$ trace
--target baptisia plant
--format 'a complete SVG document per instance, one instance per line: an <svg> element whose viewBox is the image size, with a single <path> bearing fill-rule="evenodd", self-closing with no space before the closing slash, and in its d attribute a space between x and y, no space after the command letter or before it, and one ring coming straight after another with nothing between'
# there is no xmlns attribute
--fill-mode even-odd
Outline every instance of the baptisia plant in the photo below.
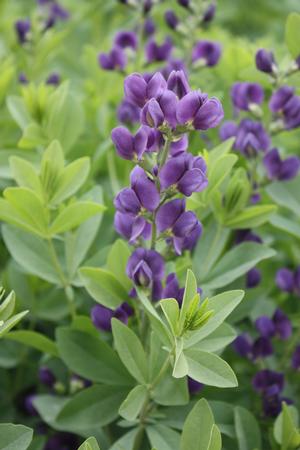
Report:
<svg viewBox="0 0 300 450"><path fill-rule="evenodd" d="M133 252L123 240L116 241L109 254L105 268L81 267L80 274L83 284L98 304L92 309L92 321L99 330L106 331L112 330L113 344L118 354L121 372L117 375L112 367L113 378L99 372L93 380L115 385L114 376L124 388L124 396L118 406L118 413L132 430L121 437L117 444L133 450L147 448L146 436L151 446L159 447L159 436L170 435L175 448L179 448L180 435L165 423L165 413L161 406L182 405L188 403L189 396L199 391L203 384L220 387L233 387L237 385L236 377L227 363L216 354L234 339L234 331L223 321L242 300L243 291L229 291L210 298L201 298L201 290L192 271L187 271L185 287L181 289L176 272L176 258L183 258L186 251L192 251L201 237L202 225L195 213L187 208L186 199L196 192L203 192L210 183L205 158L188 153L188 134L195 130L204 131L217 126L223 118L223 109L219 100L204 93L192 90L183 71L173 71L166 81L159 72L149 77L134 73L125 79L125 100L135 105L140 110L140 127L134 134L124 127L117 127L112 132L112 139L119 156L136 164L130 175L130 186L121 190L115 197L115 227L118 233L133 246ZM210 420L209 429L195 441L210 448L222 449L220 433ZM83 364L63 350L63 360L79 375L92 377ZM180 449L190 450L192 435L183 428ZM210 410L203 399L194 408ZM71 340L76 338L64 333L64 339ZM105 344L98 339L93 338L99 347ZM67 342L62 343L63 335L58 338L64 348ZM209 443L215 439L217 443L211 448ZM107 350L117 357L106 343ZM199 426L203 418L199 416Z"/></svg>

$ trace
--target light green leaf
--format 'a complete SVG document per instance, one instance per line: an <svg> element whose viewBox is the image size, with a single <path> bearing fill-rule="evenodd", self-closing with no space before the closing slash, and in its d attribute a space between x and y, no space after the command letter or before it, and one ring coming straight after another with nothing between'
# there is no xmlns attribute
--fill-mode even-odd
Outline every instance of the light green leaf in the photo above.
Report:
<svg viewBox="0 0 300 450"><path fill-rule="evenodd" d="M84 441L78 449L79 450L100 450L100 448L98 444L96 439L94 437L90 437L85 442Z"/></svg>
<svg viewBox="0 0 300 450"><path fill-rule="evenodd" d="M178 338L175 342L176 346L175 347L175 358L172 376L176 378L180 378L183 377L188 374L188 365L187 361L183 352L183 342L182 338Z"/></svg>
<svg viewBox="0 0 300 450"><path fill-rule="evenodd" d="M40 196L42 195L42 188L40 180L34 167L31 163L22 158L16 157L14 156L9 159L11 171L14 178L19 186L26 187L33 190L37 194Z"/></svg>
<svg viewBox="0 0 300 450"><path fill-rule="evenodd" d="M147 387L142 385L138 385L131 390L126 398L121 405L119 409L119 414L124 418L129 421L134 421L138 416L141 410L148 395Z"/></svg>
<svg viewBox="0 0 300 450"><path fill-rule="evenodd" d="M190 304L194 298L197 293L197 281L193 273L190 269L188 269L186 277L185 289L181 308L180 310L179 329L181 331L183 327L188 309Z"/></svg>
<svg viewBox="0 0 300 450"><path fill-rule="evenodd" d="M36 123L35 122L31 122L24 128L22 137L18 143L18 146L23 149L30 149L35 148L46 145L48 141L44 131L42 127Z"/></svg>
<svg viewBox="0 0 300 450"><path fill-rule="evenodd" d="M23 101L21 97L13 96L8 96L6 102L7 107L12 117L22 130L30 123L31 119L27 111Z"/></svg>
<svg viewBox="0 0 300 450"><path fill-rule="evenodd" d="M222 441L221 434L217 426L214 424L212 428L210 440L208 448L208 450L221 450L222 448Z"/></svg>
<svg viewBox="0 0 300 450"><path fill-rule="evenodd" d="M236 333L234 329L229 324L223 323L206 338L202 340L200 346L198 347L205 351L214 352L223 349L233 341L236 337Z"/></svg>
<svg viewBox="0 0 300 450"><path fill-rule="evenodd" d="M13 314L15 306L15 294L13 290L0 305L0 320L3 321L7 320Z"/></svg>
<svg viewBox="0 0 300 450"><path fill-rule="evenodd" d="M300 225L293 220L287 218L278 214L274 214L270 219L270 223L275 227L281 230L294 236L295 237L300 239Z"/></svg>
<svg viewBox="0 0 300 450"><path fill-rule="evenodd" d="M137 431L138 430L134 429L125 434L114 443L109 449L110 450L127 450L132 448Z"/></svg>
<svg viewBox="0 0 300 450"><path fill-rule="evenodd" d="M179 443L180 437L179 433L163 425L154 425L152 426L147 426L146 430L149 440L152 446L161 450L179 450Z"/></svg>
<svg viewBox="0 0 300 450"><path fill-rule="evenodd" d="M203 290L216 289L227 285L247 272L262 260L272 257L276 254L274 250L265 245L254 242L247 242L240 244L227 252L207 275L204 280L200 280Z"/></svg>
<svg viewBox="0 0 300 450"><path fill-rule="evenodd" d="M182 433L180 444L180 450L208 450L211 437L212 429L214 424L214 420L213 415L208 403L205 399L200 399L196 404L188 415L185 421Z"/></svg>
<svg viewBox="0 0 300 450"><path fill-rule="evenodd" d="M21 330L17 331L10 332L6 337L6 339L12 340L28 346L37 349L43 353L47 353L53 356L58 356L58 353L56 345L52 340L42 334L38 332L27 330Z"/></svg>
<svg viewBox="0 0 300 450"><path fill-rule="evenodd" d="M178 335L177 334L177 328L179 317L179 306L177 300L173 299L164 299L159 302L160 305L167 320L171 330L174 336Z"/></svg>
<svg viewBox="0 0 300 450"><path fill-rule="evenodd" d="M234 408L234 422L237 439L238 449L241 450L247 450L260 449L262 444L260 430L256 420L252 413L246 409L238 406Z"/></svg>
<svg viewBox="0 0 300 450"><path fill-rule="evenodd" d="M238 384L236 377L230 366L225 361L215 354L203 351L195 348L192 348L184 351L188 365L188 375L192 378L199 382L207 385L225 388L236 387Z"/></svg>
<svg viewBox="0 0 300 450"><path fill-rule="evenodd" d="M91 217L105 210L105 207L96 203L87 201L78 201L65 207L59 214L50 226L49 233L53 235L65 232L77 227L82 223L87 220Z"/></svg>
<svg viewBox="0 0 300 450"><path fill-rule="evenodd" d="M33 430L23 425L17 425L9 423L0 423L0 446L1 450L27 450L32 440L33 434Z"/></svg>
<svg viewBox="0 0 300 450"><path fill-rule="evenodd" d="M276 440L281 446L281 450L285 450L297 448L300 444L300 433L298 429L298 412L295 407L286 405L283 401L282 407L282 411L276 419L274 426L274 436Z"/></svg>
<svg viewBox="0 0 300 450"><path fill-rule="evenodd" d="M139 339L133 331L117 319L112 319L112 328L115 346L120 358L130 373L136 380L142 384L147 383L148 377L148 365L145 352Z"/></svg>
<svg viewBox="0 0 300 450"><path fill-rule="evenodd" d="M300 202L299 198L300 182L300 177L296 177L295 179L287 182L275 182L270 184L266 189L267 193L269 194L273 201L274 201L279 205L283 207L288 209L294 213L300 218Z"/></svg>
<svg viewBox="0 0 300 450"><path fill-rule="evenodd" d="M285 33L285 42L290 53L293 58L296 59L300 54L299 46L300 36L300 14L296 13L291 13L288 17L286 22Z"/></svg>
<svg viewBox="0 0 300 450"><path fill-rule="evenodd" d="M113 272L116 277L121 283L128 292L132 285L130 280L126 274L126 269L127 263L131 253L129 248L127 244L121 239L117 239L113 244L109 252L107 260L107 269L111 272Z"/></svg>
<svg viewBox="0 0 300 450"><path fill-rule="evenodd" d="M74 372L90 380L111 385L123 386L132 385L133 381L124 367L115 351L105 342L87 333L69 328L58 328L56 334L58 350L61 357L67 366Z"/></svg>
<svg viewBox="0 0 300 450"><path fill-rule="evenodd" d="M23 317L28 314L29 311L27 310L25 311L24 311L12 316L1 325L0 326L0 337L2 337L16 325L20 322Z"/></svg>
<svg viewBox="0 0 300 450"><path fill-rule="evenodd" d="M189 399L189 394L188 389L187 382L186 378L173 378L171 369L167 370L166 374L159 383L154 390L152 394L153 398L155 402L161 405L169 406L178 405L184 405L188 403Z"/></svg>
<svg viewBox="0 0 300 450"><path fill-rule="evenodd" d="M278 208L274 205L261 205L257 206L251 206L246 208L242 211L235 214L233 218L230 218L224 221L224 225L230 228L239 229L245 229L257 227L263 224L268 221L270 217Z"/></svg>
<svg viewBox="0 0 300 450"><path fill-rule="evenodd" d="M97 268L91 267L83 267L79 269L80 277L84 286L95 301L109 308L114 309L124 302L128 297L128 293L124 287L114 275L114 274L104 269Z"/></svg>

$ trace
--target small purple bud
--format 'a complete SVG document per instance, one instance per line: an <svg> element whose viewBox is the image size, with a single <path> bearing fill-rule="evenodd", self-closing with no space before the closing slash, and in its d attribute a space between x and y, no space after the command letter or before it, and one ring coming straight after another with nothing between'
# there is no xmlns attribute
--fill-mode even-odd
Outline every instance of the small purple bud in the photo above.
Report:
<svg viewBox="0 0 300 450"><path fill-rule="evenodd" d="M265 358L272 355L273 353L273 348L271 343L269 339L261 336L254 341L252 349L253 357L254 359L261 358Z"/></svg>
<svg viewBox="0 0 300 450"><path fill-rule="evenodd" d="M293 369L298 370L299 372L300 368L300 345L298 345L295 349L293 353L291 362Z"/></svg>
<svg viewBox="0 0 300 450"><path fill-rule="evenodd" d="M119 31L116 35L114 39L114 44L119 47L124 49L125 48L132 48L130 49L136 50L138 45L138 41L136 33L132 31Z"/></svg>
<svg viewBox="0 0 300 450"><path fill-rule="evenodd" d="M268 178L272 180L280 180L285 181L293 179L298 174L300 167L300 159L296 156L291 156L283 160L280 157L278 150L274 148L267 153L264 158L263 162L267 172Z"/></svg>
<svg viewBox="0 0 300 450"><path fill-rule="evenodd" d="M257 51L255 59L256 61L256 65L257 69L263 72L272 74L276 65L275 59L273 53L264 49L261 49Z"/></svg>
<svg viewBox="0 0 300 450"><path fill-rule="evenodd" d="M270 388L272 388L272 392L273 394L282 392L284 385L284 374L267 369L264 369L258 372L257 372L252 381L252 384L255 391L260 393L267 394L270 392ZM276 388L276 393L275 391L274 387Z"/></svg>
<svg viewBox="0 0 300 450"><path fill-rule="evenodd" d="M151 36L155 33L155 29L156 29L155 25L152 19L151 18L147 18L144 23L143 29L145 37L146 36Z"/></svg>
<svg viewBox="0 0 300 450"><path fill-rule="evenodd" d="M207 23L212 21L215 15L216 9L216 5L215 3L211 3L208 7L204 13L203 18L203 22Z"/></svg>
<svg viewBox="0 0 300 450"><path fill-rule="evenodd" d="M172 29L176 29L177 26L179 22L179 20L177 16L174 12L173 10L167 10L164 16L166 24Z"/></svg>
<svg viewBox="0 0 300 450"><path fill-rule="evenodd" d="M182 7L189 8L190 2L190 0L177 0L178 4L182 6Z"/></svg>
<svg viewBox="0 0 300 450"><path fill-rule="evenodd" d="M157 62L164 61L168 60L171 55L171 54L173 47L172 41L170 37L167 37L164 42L160 45L158 44L152 39L149 40L145 47L145 52L147 63Z"/></svg>
<svg viewBox="0 0 300 450"><path fill-rule="evenodd" d="M57 86L60 82L60 75L57 73L53 73L51 74L50 74L46 81L46 84L51 85Z"/></svg>
<svg viewBox="0 0 300 450"><path fill-rule="evenodd" d="M220 128L219 133L220 139L223 141L236 136L238 129L238 127L236 123L232 121L225 121Z"/></svg>
<svg viewBox="0 0 300 450"><path fill-rule="evenodd" d="M237 337L232 344L234 349L240 356L250 358L252 353L252 342L250 338L247 334L242 334L238 336Z"/></svg>
<svg viewBox="0 0 300 450"><path fill-rule="evenodd" d="M195 62L199 60L203 60L206 66L210 67L215 66L218 62L221 56L221 46L218 42L206 41L202 41L198 41L194 47L192 51L192 61Z"/></svg>
<svg viewBox="0 0 300 450"><path fill-rule="evenodd" d="M36 398L36 394L28 394L24 399L24 401L23 406L28 415L33 416L38 416L38 413L33 403L35 398Z"/></svg>
<svg viewBox="0 0 300 450"><path fill-rule="evenodd" d="M203 389L204 385L193 379L189 377L188 376L187 382L188 380L188 389L190 394L193 395L197 394L198 393Z"/></svg>
<svg viewBox="0 0 300 450"><path fill-rule="evenodd" d="M126 55L124 51L121 47L116 46L112 48L112 50L108 53L100 53L98 59L100 65L102 69L107 70L124 70L127 64L127 59Z"/></svg>
<svg viewBox="0 0 300 450"><path fill-rule="evenodd" d="M239 244L243 242L254 242L261 243L263 242L261 238L256 234L254 233L249 229L243 229L241 230L237 230L236 233L236 241L235 239L236 244Z"/></svg>
<svg viewBox="0 0 300 450"><path fill-rule="evenodd" d="M238 82L233 85L231 91L231 96L233 105L240 110L249 111L250 106L254 104L258 105L262 103L264 99L264 93L262 87L256 83Z"/></svg>
<svg viewBox="0 0 300 450"><path fill-rule="evenodd" d="M280 290L287 292L293 292L294 286L294 276L292 271L288 269L284 268L277 270L276 277L276 284Z"/></svg>
<svg viewBox="0 0 300 450"><path fill-rule="evenodd" d="M52 371L49 368L45 367L41 367L39 370L39 379L41 383L51 388L53 387L56 381L56 378Z"/></svg>
<svg viewBox="0 0 300 450"><path fill-rule="evenodd" d="M246 279L246 286L249 290L249 288L253 288L259 285L261 281L261 273L257 268L253 268L247 272Z"/></svg>
<svg viewBox="0 0 300 450"><path fill-rule="evenodd" d="M275 312L272 319L276 330L276 333L281 340L288 340L292 333L292 326L291 322L286 314L284 314L278 307Z"/></svg>
<svg viewBox="0 0 300 450"><path fill-rule="evenodd" d="M275 326L272 320L267 316L261 316L255 320L255 326L260 335L266 338L272 338L275 334Z"/></svg>
<svg viewBox="0 0 300 450"><path fill-rule="evenodd" d="M15 22L15 30L19 40L20 44L24 44L27 40L27 37L29 32L31 28L31 23L29 19L20 19Z"/></svg>
<svg viewBox="0 0 300 450"><path fill-rule="evenodd" d="M28 79L24 73L22 73L24 72L20 73L18 79L21 84L27 84L29 83Z"/></svg>

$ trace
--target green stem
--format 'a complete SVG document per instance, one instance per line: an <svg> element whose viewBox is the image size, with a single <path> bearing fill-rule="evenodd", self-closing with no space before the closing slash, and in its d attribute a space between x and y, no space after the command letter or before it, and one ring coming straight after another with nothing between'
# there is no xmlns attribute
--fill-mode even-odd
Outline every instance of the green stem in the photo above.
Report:
<svg viewBox="0 0 300 450"><path fill-rule="evenodd" d="M120 191L120 187L116 170L114 159L114 155L110 152L108 152L107 157L108 170L110 178L112 188L114 195L118 195L116 194Z"/></svg>
<svg viewBox="0 0 300 450"><path fill-rule="evenodd" d="M171 143L170 134L166 136L165 144L161 154L161 158L159 164L159 172L161 169L164 165L165 164L168 157Z"/></svg>

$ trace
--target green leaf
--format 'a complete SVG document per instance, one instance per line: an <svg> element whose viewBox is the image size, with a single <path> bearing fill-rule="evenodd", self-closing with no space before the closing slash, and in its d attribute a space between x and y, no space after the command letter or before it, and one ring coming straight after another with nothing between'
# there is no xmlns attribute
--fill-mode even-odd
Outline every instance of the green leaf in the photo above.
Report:
<svg viewBox="0 0 300 450"><path fill-rule="evenodd" d="M214 424L212 428L210 440L208 448L208 450L221 450L222 448L222 441L221 434L217 426Z"/></svg>
<svg viewBox="0 0 300 450"><path fill-rule="evenodd" d="M209 199L214 190L218 188L231 171L238 159L237 155L231 154L226 154L221 157L212 165L208 164L208 177L209 183L207 188L204 192L204 196Z"/></svg>
<svg viewBox="0 0 300 450"><path fill-rule="evenodd" d="M56 345L52 340L42 334L38 332L27 330L21 330L17 331L10 332L6 337L6 339L12 340L28 346L37 349L43 353L47 353L53 356L58 356L58 353Z"/></svg>
<svg viewBox="0 0 300 450"><path fill-rule="evenodd" d="M188 415L185 421L181 437L180 446L180 450L208 450L211 437L212 429L214 424L214 420L213 415L208 403L205 399L200 399L196 404Z"/></svg>
<svg viewBox="0 0 300 450"><path fill-rule="evenodd" d="M183 353L183 340L182 338L178 338L175 342L175 358L172 376L176 378L180 378L183 377L188 374L188 366L187 361L184 354Z"/></svg>
<svg viewBox="0 0 300 450"><path fill-rule="evenodd" d="M34 167L31 163L22 158L16 157L14 156L9 159L11 171L14 178L19 186L26 187L33 190L33 191L40 196L42 195L42 186L40 180Z"/></svg>
<svg viewBox="0 0 300 450"><path fill-rule="evenodd" d="M261 205L257 206L251 206L246 208L242 211L234 215L235 216L224 221L224 225L231 228L238 229L245 229L257 227L265 223L276 210L278 208L274 205Z"/></svg>
<svg viewBox="0 0 300 450"><path fill-rule="evenodd" d="M105 342L87 333L69 328L58 328L56 334L58 350L61 357L67 366L74 372L86 378L96 382L105 383L109 385L131 385L133 381L125 369L115 351Z"/></svg>
<svg viewBox="0 0 300 450"><path fill-rule="evenodd" d="M110 450L127 450L132 448L137 431L138 430L134 429L125 434L114 443L109 449Z"/></svg>
<svg viewBox="0 0 300 450"><path fill-rule="evenodd" d="M300 14L296 13L291 13L288 17L286 22L285 33L285 42L290 53L293 58L295 59L299 56L300 52L299 48L300 34Z"/></svg>
<svg viewBox="0 0 300 450"><path fill-rule="evenodd" d="M264 245L253 242L246 242L241 244L240 244L227 252L218 262L205 278L201 282L201 286L203 290L216 289L227 285L247 272L262 260L272 257L276 254L274 250Z"/></svg>
<svg viewBox="0 0 300 450"><path fill-rule="evenodd" d="M229 324L223 323L206 338L202 340L199 348L206 351L213 352L223 349L233 341L236 337L236 333L234 329Z"/></svg>
<svg viewBox="0 0 300 450"><path fill-rule="evenodd" d="M286 182L275 182L266 187L266 191L275 202L279 205L290 210L300 218L300 203L299 196L300 182L300 178L296 177L294 180Z"/></svg>
<svg viewBox="0 0 300 450"><path fill-rule="evenodd" d="M180 313L179 306L177 300L173 299L164 299L159 302L159 303L168 322L171 330L174 336L178 335L177 334L177 327L179 316L179 311Z"/></svg>
<svg viewBox="0 0 300 450"><path fill-rule="evenodd" d="M13 313L15 308L15 294L13 290L0 305L0 321L4 321L10 318Z"/></svg>
<svg viewBox="0 0 300 450"><path fill-rule="evenodd" d="M66 397L54 395L46 394L36 395L33 401L34 406L38 412L43 421L55 429L59 428L56 422L56 418L58 414L62 409L64 405L68 402L68 398Z"/></svg>
<svg viewBox="0 0 300 450"><path fill-rule="evenodd" d="M98 444L96 439L94 437L90 437L85 442L84 441L78 449L79 450L100 450L100 448Z"/></svg>
<svg viewBox="0 0 300 450"><path fill-rule="evenodd" d="M118 410L120 405L126 396L127 390L118 386L95 385L78 393L67 402L57 416L56 421L60 427L79 432L90 427L100 427L108 424L114 420L118 415Z"/></svg>
<svg viewBox="0 0 300 450"><path fill-rule="evenodd" d="M142 385L137 385L131 390L126 398L121 405L119 409L119 414L124 418L129 421L134 421L138 416L148 395L148 392L146 387Z"/></svg>
<svg viewBox="0 0 300 450"><path fill-rule="evenodd" d="M46 145L48 141L44 131L42 127L36 123L32 122L27 125L23 131L23 134L19 142L18 141L18 146L23 149L30 149Z"/></svg>
<svg viewBox="0 0 300 450"><path fill-rule="evenodd" d="M200 350L195 348L192 348L184 351L188 365L188 375L192 378L199 382L207 385L225 388L236 387L238 384L236 377L230 366L225 361L215 354Z"/></svg>
<svg viewBox="0 0 300 450"><path fill-rule="evenodd" d="M153 398L155 402L161 405L169 406L178 405L184 405L188 403L189 399L189 394L188 390L187 381L184 377L182 378L173 378L171 369L167 370L166 374L155 388L152 394Z"/></svg>
<svg viewBox="0 0 300 450"><path fill-rule="evenodd" d="M0 326L0 337L2 337L16 325L21 321L24 316L28 314L29 311L27 310L25 311L24 311L12 316L1 325Z"/></svg>
<svg viewBox="0 0 300 450"><path fill-rule="evenodd" d="M300 239L300 225L293 220L291 220L285 217L278 214L276 214L272 216L270 220L270 224L279 229L294 236L295 237Z"/></svg>
<svg viewBox="0 0 300 450"><path fill-rule="evenodd" d="M8 96L6 102L7 107L12 117L22 130L30 123L31 119L27 111L23 101L22 98L15 96Z"/></svg>
<svg viewBox="0 0 300 450"><path fill-rule="evenodd" d="M132 285L130 280L126 274L126 269L127 263L131 253L129 248L127 244L121 239L117 239L112 246L109 252L107 260L107 269L114 274L128 292Z"/></svg>
<svg viewBox="0 0 300 450"><path fill-rule="evenodd" d="M237 439L238 449L241 450L247 450L260 449L262 444L260 430L257 422L255 418L251 412L244 408L238 406L234 408L234 422Z"/></svg>
<svg viewBox="0 0 300 450"><path fill-rule="evenodd" d="M11 226L3 225L2 228L2 233L5 244L8 250L17 263L21 266L26 273L32 274L37 276L44 280L57 285L62 284L53 266L52 258L47 245L44 240L43 240L37 236L30 234Z"/></svg>
<svg viewBox="0 0 300 450"><path fill-rule="evenodd" d="M59 214L50 226L49 233L53 235L65 232L77 227L83 222L87 220L91 217L105 210L105 207L96 203L92 202L84 201L78 201L65 207Z"/></svg>
<svg viewBox="0 0 300 450"><path fill-rule="evenodd" d="M219 160L220 159L225 155L230 152L235 141L235 138L229 138L215 147L211 150L210 150L208 154L209 160L212 163Z"/></svg>
<svg viewBox="0 0 300 450"><path fill-rule="evenodd" d="M194 298L197 293L197 281L193 273L190 269L188 269L186 279L185 288L181 309L180 308L179 330L181 331L183 327L188 309L190 304Z"/></svg>
<svg viewBox="0 0 300 450"><path fill-rule="evenodd" d="M0 446L1 450L27 450L32 440L33 435L33 431L32 429L22 425L17 425L9 423L0 423Z"/></svg>
<svg viewBox="0 0 300 450"><path fill-rule="evenodd" d="M123 363L134 378L142 384L147 383L148 377L148 365L145 352L139 339L133 331L117 319L112 319L112 330L116 349Z"/></svg>
<svg viewBox="0 0 300 450"><path fill-rule="evenodd" d="M184 346L185 348L189 348L208 336L215 331L238 305L242 300L244 296L244 292L240 290L234 290L221 293L209 299L207 308L214 311L213 315L205 325L198 330L190 334L190 336L187 336Z"/></svg>
<svg viewBox="0 0 300 450"><path fill-rule="evenodd" d="M298 424L298 413L296 409L292 406L288 406L283 401L282 407L282 411L276 419L274 426L274 436L276 440L281 446L281 450L285 450L297 448L300 444L300 434L297 428Z"/></svg>
<svg viewBox="0 0 300 450"><path fill-rule="evenodd" d="M55 190L51 198L51 204L55 205L62 202L77 192L80 188L85 182L88 176L90 169L90 159L87 157L83 157L76 160L63 169L59 176L57 180L57 185Z"/></svg>
<svg viewBox="0 0 300 450"><path fill-rule="evenodd" d="M152 426L147 426L146 430L149 440L152 446L161 450L179 450L179 443L180 437L179 433L163 425L154 425Z"/></svg>
<svg viewBox="0 0 300 450"><path fill-rule="evenodd" d="M128 293L124 287L114 275L114 274L107 270L98 268L90 267L83 267L79 269L80 277L84 286L93 299L99 303L109 308L114 309L124 302L128 297Z"/></svg>

